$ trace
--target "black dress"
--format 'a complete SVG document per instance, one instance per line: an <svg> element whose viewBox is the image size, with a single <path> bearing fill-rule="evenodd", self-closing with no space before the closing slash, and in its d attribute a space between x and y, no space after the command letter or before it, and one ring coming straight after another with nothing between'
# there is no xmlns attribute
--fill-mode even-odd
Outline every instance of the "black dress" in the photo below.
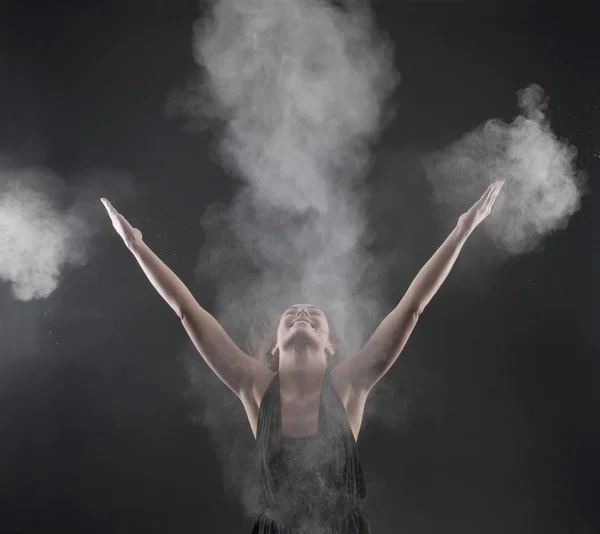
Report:
<svg viewBox="0 0 600 534"><path fill-rule="evenodd" d="M322 387L317 435L298 438L281 436L280 380L279 375L275 376L265 394L260 407L257 428L257 462L260 476L262 499L265 509L255 523L252 534L370 534L369 525L359 505L366 494L361 466L358 458L357 447L344 407L332 383L328 370Z"/></svg>

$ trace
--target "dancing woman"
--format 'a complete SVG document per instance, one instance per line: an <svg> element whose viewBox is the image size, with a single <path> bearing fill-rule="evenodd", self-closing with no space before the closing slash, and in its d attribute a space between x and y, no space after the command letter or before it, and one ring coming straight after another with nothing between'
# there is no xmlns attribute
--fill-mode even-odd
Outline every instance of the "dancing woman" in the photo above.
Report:
<svg viewBox="0 0 600 534"><path fill-rule="evenodd" d="M176 313L195 346L208 365L241 401L256 440L257 460L265 509L254 525L253 534L367 534L370 527L359 505L366 495L356 444L359 434L366 400L371 390L390 368L400 354L421 314L448 275L467 238L489 214L503 184L501 180L491 185L477 202L459 218L455 228L418 274L397 306L382 322L362 349L330 366L336 348L331 339L329 322L322 310L309 304L293 304L281 317L272 354L278 361L277 372L239 349L212 315L200 306L182 282L144 243L140 231L132 227L106 199L102 199L115 228L155 288Z"/></svg>

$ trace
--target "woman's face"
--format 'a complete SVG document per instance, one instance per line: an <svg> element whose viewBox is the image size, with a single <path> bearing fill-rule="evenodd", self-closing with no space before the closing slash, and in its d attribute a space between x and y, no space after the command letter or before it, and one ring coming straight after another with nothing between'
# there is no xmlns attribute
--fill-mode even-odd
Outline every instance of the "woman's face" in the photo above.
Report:
<svg viewBox="0 0 600 534"><path fill-rule="evenodd" d="M308 304L297 304L285 311L282 316L279 325L277 335L277 344L273 352L279 349L287 349L295 345L301 345L308 346L320 353L322 353L325 359L328 353L332 355L335 349L330 340L329 329L329 325L326 317L322 310L315 306Z"/></svg>

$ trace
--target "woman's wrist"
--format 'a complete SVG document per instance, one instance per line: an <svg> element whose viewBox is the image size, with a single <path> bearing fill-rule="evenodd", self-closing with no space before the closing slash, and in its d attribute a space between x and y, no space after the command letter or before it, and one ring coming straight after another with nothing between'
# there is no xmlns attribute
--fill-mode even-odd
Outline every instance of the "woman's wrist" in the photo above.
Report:
<svg viewBox="0 0 600 534"><path fill-rule="evenodd" d="M470 235L474 229L468 223L464 214L459 218L455 227L454 232L459 239L466 240Z"/></svg>
<svg viewBox="0 0 600 534"><path fill-rule="evenodd" d="M134 238L128 240L124 240L125 244L130 251L135 254L135 253L139 251L141 247L145 244L141 238L138 239Z"/></svg>

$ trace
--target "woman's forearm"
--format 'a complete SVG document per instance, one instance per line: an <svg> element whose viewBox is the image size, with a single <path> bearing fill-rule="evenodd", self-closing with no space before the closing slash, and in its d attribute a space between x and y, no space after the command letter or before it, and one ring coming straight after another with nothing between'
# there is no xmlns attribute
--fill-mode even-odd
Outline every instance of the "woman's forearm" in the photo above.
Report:
<svg viewBox="0 0 600 534"><path fill-rule="evenodd" d="M489 186L481 198L466 212L460 217L456 226L444 242L422 268L411 284L400 302L381 323L364 347L353 357L347 358L344 363L339 364L341 371L346 373L355 388L360 391L367 392L385 375L402 351L417 323L420 314L429 303L449 274L464 244L473 230L487 217L504 182L500 180Z"/></svg>
<svg viewBox="0 0 600 534"><path fill-rule="evenodd" d="M191 303L195 301L190 291L180 279L173 272L143 241L139 240L127 245L151 283L157 291L182 320L187 306Z"/></svg>
<svg viewBox="0 0 600 534"><path fill-rule="evenodd" d="M213 316L198 304L189 290L177 276L159 259L140 238L125 242L151 283L157 291L176 313L181 320L183 326L197 350L209 366L217 375L242 401L252 398L256 383L265 383L272 379L273 373L265 366L240 350Z"/></svg>
<svg viewBox="0 0 600 534"><path fill-rule="evenodd" d="M464 225L459 222L444 242L422 268L409 287L403 299L416 314L421 313L429 303L449 274L463 246L471 232Z"/></svg>

